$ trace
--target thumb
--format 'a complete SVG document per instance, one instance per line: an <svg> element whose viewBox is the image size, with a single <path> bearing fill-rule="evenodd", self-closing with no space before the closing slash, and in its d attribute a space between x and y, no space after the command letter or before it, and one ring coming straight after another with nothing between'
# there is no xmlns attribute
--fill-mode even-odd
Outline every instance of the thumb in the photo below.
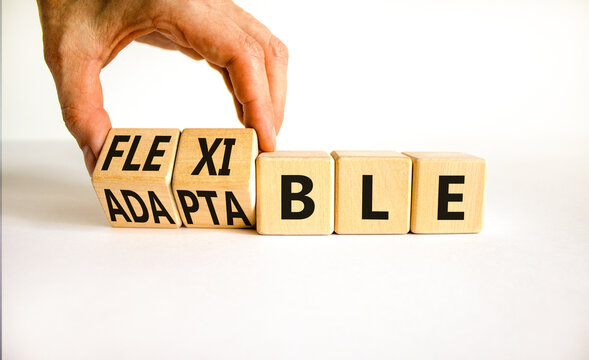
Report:
<svg viewBox="0 0 589 360"><path fill-rule="evenodd" d="M76 140L83 153L88 173L92 175L98 157L111 126L110 118L103 106L103 94L99 76L101 67L98 63L78 61L72 63L65 63L56 70L52 71L55 81L62 112L63 119L67 128Z"/></svg>

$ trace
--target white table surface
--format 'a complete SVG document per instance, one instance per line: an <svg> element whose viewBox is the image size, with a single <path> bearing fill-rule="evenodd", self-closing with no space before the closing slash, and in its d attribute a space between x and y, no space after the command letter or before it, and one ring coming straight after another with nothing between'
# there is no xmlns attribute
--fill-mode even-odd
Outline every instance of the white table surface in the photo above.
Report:
<svg viewBox="0 0 589 360"><path fill-rule="evenodd" d="M260 236L252 230L196 230L113 229L109 226L83 166L82 156L72 141L61 143L4 143L2 170L2 282L3 354L5 359L378 359L589 359L589 162L581 153L577 156L525 158L508 156L490 159L485 226L481 235L442 235L282 237Z"/></svg>

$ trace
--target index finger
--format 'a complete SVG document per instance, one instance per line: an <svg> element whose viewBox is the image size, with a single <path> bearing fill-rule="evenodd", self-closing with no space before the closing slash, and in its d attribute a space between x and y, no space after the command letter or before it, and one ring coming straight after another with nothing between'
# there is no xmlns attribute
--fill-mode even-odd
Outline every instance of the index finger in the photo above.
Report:
<svg viewBox="0 0 589 360"><path fill-rule="evenodd" d="M179 29L185 37L188 44L208 61L216 65L227 69L237 100L242 104L244 125L256 129L260 146L263 151L274 151L276 134L274 123L274 114L265 65L264 51L261 45L229 18L218 11L191 3L191 5L175 15L175 20Z"/></svg>
<svg viewBox="0 0 589 360"><path fill-rule="evenodd" d="M264 49L265 54L266 70L268 77L269 87L273 105L275 118L275 129L278 134L284 119L284 112L286 100L287 85L288 49L270 30L253 16L235 4L229 7L229 16L247 33L253 37L261 44Z"/></svg>

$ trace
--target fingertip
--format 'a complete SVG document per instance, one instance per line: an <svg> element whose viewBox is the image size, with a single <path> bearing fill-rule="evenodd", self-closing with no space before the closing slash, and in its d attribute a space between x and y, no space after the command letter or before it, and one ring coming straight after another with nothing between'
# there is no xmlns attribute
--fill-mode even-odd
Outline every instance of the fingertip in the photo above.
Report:
<svg viewBox="0 0 589 360"><path fill-rule="evenodd" d="M272 127L271 131L272 133L271 137L272 139L272 149L269 151L275 151L276 149L277 137L277 133L275 127Z"/></svg>
<svg viewBox="0 0 589 360"><path fill-rule="evenodd" d="M82 150L86 167L90 177L92 177L94 169L96 165L97 159L93 151L90 146L86 145L82 147Z"/></svg>
<svg viewBox="0 0 589 360"><path fill-rule="evenodd" d="M261 150L265 152L271 152L275 151L276 147L276 133L274 128L272 127L270 131L266 131L265 133L258 131L258 136L260 147Z"/></svg>
<svg viewBox="0 0 589 360"><path fill-rule="evenodd" d="M274 126L276 135L278 135L282 126L283 121L277 121Z"/></svg>
<svg viewBox="0 0 589 360"><path fill-rule="evenodd" d="M111 127L110 121L106 112L102 110L87 116L82 117L85 121L72 122L78 126L70 126L70 131L74 136L79 146L83 153L85 164L89 175L92 176L96 164Z"/></svg>
<svg viewBox="0 0 589 360"><path fill-rule="evenodd" d="M274 151L276 147L276 130L274 124L273 113L271 105L269 102L257 101L253 101L243 105L244 113L244 122L246 127L255 129L258 137L258 142L259 146L262 151Z"/></svg>
<svg viewBox="0 0 589 360"><path fill-rule="evenodd" d="M89 140L89 147L97 160L102 150L103 146L110 131L112 127L109 120L108 122L99 127L94 129L92 134Z"/></svg>

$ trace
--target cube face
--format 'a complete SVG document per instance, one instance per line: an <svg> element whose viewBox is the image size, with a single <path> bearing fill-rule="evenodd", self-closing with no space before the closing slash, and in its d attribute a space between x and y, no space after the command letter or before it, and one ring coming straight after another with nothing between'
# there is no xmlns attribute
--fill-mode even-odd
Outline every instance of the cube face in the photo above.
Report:
<svg viewBox="0 0 589 360"><path fill-rule="evenodd" d="M93 185L110 224L114 227L149 227L176 228L180 226L181 222L171 188L171 181L180 131L176 129L111 129L108 135L101 153L98 159L92 178Z"/></svg>
<svg viewBox="0 0 589 360"><path fill-rule="evenodd" d="M334 225L334 162L332 157L324 152L291 152L280 151L260 154L256 160L257 174L257 230L259 234L291 235L325 235L333 233Z"/></svg>
<svg viewBox="0 0 589 360"><path fill-rule="evenodd" d="M410 158L397 152L389 151L335 151L331 153L335 160L335 232L339 234L402 234L409 232L410 217L412 164Z"/></svg>
<svg viewBox="0 0 589 360"><path fill-rule="evenodd" d="M479 233L482 229L482 225L485 189L486 183L486 160L466 154L458 153L405 152L413 160L413 185L411 223L411 231L415 233Z"/></svg>
<svg viewBox="0 0 589 360"><path fill-rule="evenodd" d="M204 227L237 228L250 227L255 224L255 160L258 153L257 135L253 129L184 129L180 138L172 183L173 191L183 224L188 227Z"/></svg>

